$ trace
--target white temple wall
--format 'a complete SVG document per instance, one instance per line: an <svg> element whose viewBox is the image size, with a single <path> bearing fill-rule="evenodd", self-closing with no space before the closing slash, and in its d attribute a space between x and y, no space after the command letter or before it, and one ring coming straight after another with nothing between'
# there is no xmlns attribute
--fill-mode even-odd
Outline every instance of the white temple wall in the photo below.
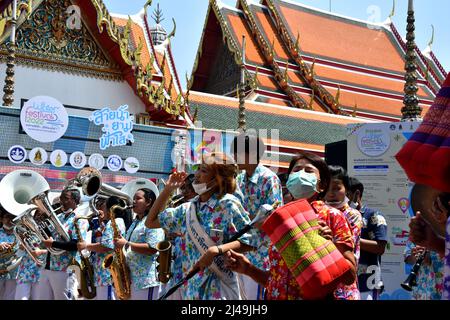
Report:
<svg viewBox="0 0 450 320"><path fill-rule="evenodd" d="M113 110L122 105L127 104L131 114L135 114L145 112L145 107L143 102L134 93L129 84L125 81L120 81L108 80L48 70L29 67L28 66L16 65L15 70L15 81L14 108L20 108L21 99L29 99L35 96L43 95L50 96L58 100L65 105L93 109L100 109L104 107L111 107ZM70 115L87 117L93 112L89 110L82 110L68 107L67 110ZM5 62L0 64L1 98L3 96L3 90L6 68ZM1 99L0 103L3 104Z"/></svg>

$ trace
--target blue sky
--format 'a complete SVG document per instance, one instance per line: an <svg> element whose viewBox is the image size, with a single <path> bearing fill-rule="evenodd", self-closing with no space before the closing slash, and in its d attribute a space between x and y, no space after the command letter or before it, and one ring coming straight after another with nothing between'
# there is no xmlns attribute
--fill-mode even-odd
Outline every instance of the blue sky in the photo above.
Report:
<svg viewBox="0 0 450 320"><path fill-rule="evenodd" d="M209 0L153 0L151 12L159 2L166 20L162 23L169 33L172 29L171 17L177 21L177 33L172 42L172 47L177 68L183 87L185 86L185 74L191 74L204 24ZM431 24L435 26L435 39L433 47L433 51L446 70L450 72L450 20L448 16L450 9L450 0L415 0L416 22L416 42L422 50L426 47L431 37ZM384 21L389 15L392 9L393 0L331 0L332 11L336 13L359 19L380 22ZM144 5L147 0L103 0L111 12L125 14L136 14ZM396 12L393 18L395 25L404 38L406 32L406 17L408 0L396 0ZM330 0L293 0L300 3L329 11ZM222 2L234 6L237 2L234 0L222 0Z"/></svg>

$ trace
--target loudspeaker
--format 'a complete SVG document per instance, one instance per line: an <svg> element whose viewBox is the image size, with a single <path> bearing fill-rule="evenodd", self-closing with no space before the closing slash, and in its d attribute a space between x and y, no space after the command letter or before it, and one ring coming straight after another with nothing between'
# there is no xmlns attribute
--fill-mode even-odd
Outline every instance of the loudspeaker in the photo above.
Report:
<svg viewBox="0 0 450 320"><path fill-rule="evenodd" d="M347 170L347 140L336 142L325 145L325 161L326 161L328 165L340 166Z"/></svg>

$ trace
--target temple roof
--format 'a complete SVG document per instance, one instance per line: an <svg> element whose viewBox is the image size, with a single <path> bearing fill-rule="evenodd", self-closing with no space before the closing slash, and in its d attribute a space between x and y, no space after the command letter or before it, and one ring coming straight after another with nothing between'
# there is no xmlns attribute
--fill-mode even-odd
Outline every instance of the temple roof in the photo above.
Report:
<svg viewBox="0 0 450 320"><path fill-rule="evenodd" d="M404 89L405 44L392 21L376 24L323 11L286 0L262 0L260 4L245 0L238 0L236 8L224 5L219 1L211 0L195 66L193 72L192 90L214 93L207 84L214 78L214 70L211 66L217 58L221 46L226 46L238 66L242 61L242 35L246 37L245 63L247 75L256 79L255 100L287 106L337 114L350 114L356 108L356 115L381 120L394 121L400 119L403 105ZM431 50L422 52L417 49L418 59L418 79L420 105L425 113L431 105L446 74ZM235 91L221 94L235 95Z"/></svg>
<svg viewBox="0 0 450 320"><path fill-rule="evenodd" d="M71 1L61 1L61 7L71 4L79 6L83 24L88 28L90 33L101 47L107 59L111 60L114 67L124 80L128 82L135 94L139 96L147 108L141 113L148 113L151 120L170 124L185 125L191 123L189 109L186 103L172 55L170 39L166 40L162 45L153 46L148 23L147 10L142 10L137 14L131 17L115 14L111 14L101 0L75 0ZM43 6L50 0L37 1L25 7L30 1L20 0L18 9L27 9L28 13L23 11L18 21L18 30L25 21L25 14L32 15L38 7ZM11 10L11 4L4 6L5 0L0 2L0 8L5 15L1 16L7 23ZM1 31L3 43L8 41L9 28L5 28L5 32ZM32 54L27 53L30 60L34 58ZM83 69L81 63L78 69Z"/></svg>
<svg viewBox="0 0 450 320"><path fill-rule="evenodd" d="M285 156L281 160L280 167L286 166L292 154L300 150L307 150L323 156L326 144L346 139L346 126L350 124L374 122L373 120L321 113L309 110L287 108L270 103L265 103L250 101L245 102L247 127L256 130L268 130L268 137L274 141L264 141L269 145L269 149L276 148ZM191 109L198 109L198 118L196 124L208 129L217 129L223 131L237 131L239 100L235 98L215 95L193 91L191 91L189 98Z"/></svg>

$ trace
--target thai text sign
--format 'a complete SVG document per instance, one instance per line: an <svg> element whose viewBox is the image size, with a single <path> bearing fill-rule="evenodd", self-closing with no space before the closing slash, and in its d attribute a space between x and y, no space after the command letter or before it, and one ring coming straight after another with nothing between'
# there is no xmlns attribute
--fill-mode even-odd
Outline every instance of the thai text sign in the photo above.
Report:
<svg viewBox="0 0 450 320"><path fill-rule="evenodd" d="M89 120L94 122L95 125L103 125L102 131L104 134L100 138L100 149L105 150L111 146L113 147L126 145L128 141L134 142L134 138L132 133L134 120L128 111L128 105L123 105L116 110L112 110L108 107L95 111L89 119Z"/></svg>

